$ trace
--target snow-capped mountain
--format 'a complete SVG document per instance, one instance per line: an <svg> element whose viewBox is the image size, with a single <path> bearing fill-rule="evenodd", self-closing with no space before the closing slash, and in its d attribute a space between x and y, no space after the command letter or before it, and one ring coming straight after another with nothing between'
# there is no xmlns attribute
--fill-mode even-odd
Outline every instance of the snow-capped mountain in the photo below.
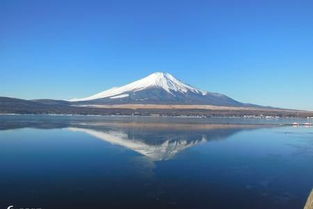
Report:
<svg viewBox="0 0 313 209"><path fill-rule="evenodd" d="M69 101L84 104L203 104L214 105L237 106L241 106L243 104L224 95L201 90L184 83L168 73L156 72L144 78L121 87L116 87L99 93L85 98L76 99L72 99Z"/></svg>

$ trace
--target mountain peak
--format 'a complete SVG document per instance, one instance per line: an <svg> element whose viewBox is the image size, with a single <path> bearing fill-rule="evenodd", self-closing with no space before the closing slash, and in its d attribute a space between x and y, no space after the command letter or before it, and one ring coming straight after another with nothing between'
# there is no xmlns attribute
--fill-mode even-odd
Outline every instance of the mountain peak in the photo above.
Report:
<svg viewBox="0 0 313 209"><path fill-rule="evenodd" d="M148 76L152 76L165 77L167 75L171 75L169 73L165 72L155 72L153 73Z"/></svg>
<svg viewBox="0 0 313 209"><path fill-rule="evenodd" d="M174 78L175 80L175 77L169 73L165 72L155 72L151 74L144 78L152 77L150 78L159 79L168 79L170 80Z"/></svg>
<svg viewBox="0 0 313 209"><path fill-rule="evenodd" d="M156 72L154 73L153 73L149 75L142 79L141 80L159 81L162 80L177 80L174 76L169 73L165 72Z"/></svg>
<svg viewBox="0 0 313 209"><path fill-rule="evenodd" d="M198 89L192 87L175 78L175 77L168 73L164 72L155 72L144 78L138 81L142 86L143 87L147 88L152 87L158 87L163 89L169 93L171 94L175 92L185 93L189 91L196 93L201 93L205 94L205 92Z"/></svg>
<svg viewBox="0 0 313 209"><path fill-rule="evenodd" d="M240 106L242 104L222 94L207 92L193 87L181 81L170 74L165 72L155 72L141 79L120 87L115 87L110 89L88 97L79 99L72 99L71 102L80 102L84 104L206 104L213 105L236 106Z"/></svg>
<svg viewBox="0 0 313 209"><path fill-rule="evenodd" d="M164 72L157 72L153 73L140 80L146 80L148 83L150 80L151 84L159 82L163 80L171 80L176 79L171 74Z"/></svg>
<svg viewBox="0 0 313 209"><path fill-rule="evenodd" d="M101 92L92 96L80 99L72 99L69 101L86 101L105 98L109 98L114 99L127 97L129 96L128 92L135 92L151 88L160 88L173 95L176 92L183 93L192 92L198 94L206 95L207 92L192 87L175 78L174 76L168 73L164 72L156 72L151 74L144 78L121 87L115 87L110 89L106 91Z"/></svg>

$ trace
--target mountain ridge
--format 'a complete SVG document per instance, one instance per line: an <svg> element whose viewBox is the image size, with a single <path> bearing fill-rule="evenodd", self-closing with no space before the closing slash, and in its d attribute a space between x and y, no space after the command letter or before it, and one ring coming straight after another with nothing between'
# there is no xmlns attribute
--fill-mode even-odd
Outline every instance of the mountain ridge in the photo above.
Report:
<svg viewBox="0 0 313 209"><path fill-rule="evenodd" d="M115 87L88 97L77 99L71 99L70 102L81 104L189 104L208 105L241 106L249 106L249 104L239 102L223 94L206 91L193 87L190 85L185 83L168 73L162 72L155 72L143 78L120 87Z"/></svg>
<svg viewBox="0 0 313 209"><path fill-rule="evenodd" d="M185 116L208 117L221 116L225 117L232 116L259 116L298 117L313 117L313 112L307 111L292 110L242 103L225 95L202 90L182 82L170 74L157 72L150 75L144 78L133 82L124 86L113 88L85 98L70 101L47 99L27 100L5 97L0 97L0 114L53 114L98 115L122 115L155 116Z"/></svg>
<svg viewBox="0 0 313 209"><path fill-rule="evenodd" d="M76 105L73 103L61 100L27 100L5 97L0 97L0 114L45 114L88 115L114 115L137 116L158 116L175 117L179 116L204 117L214 117L218 116L225 117L259 116L260 117L270 116L277 117L306 117L313 118L313 111L307 111L284 109L260 107L234 107L221 106L199 105L143 105L133 105L129 104L121 105L108 105L104 106L90 105Z"/></svg>
<svg viewBox="0 0 313 209"><path fill-rule="evenodd" d="M199 89L193 87L180 81L170 74L165 72L155 72L143 78L125 85L120 87L114 87L108 90L103 91L99 93L85 98L77 99L71 99L68 101L85 101L104 98L118 96L126 92L133 91L138 91L155 87L164 89L168 93L172 94L175 92L185 93L189 91L196 93L200 93L204 95L209 93L207 91L203 91Z"/></svg>

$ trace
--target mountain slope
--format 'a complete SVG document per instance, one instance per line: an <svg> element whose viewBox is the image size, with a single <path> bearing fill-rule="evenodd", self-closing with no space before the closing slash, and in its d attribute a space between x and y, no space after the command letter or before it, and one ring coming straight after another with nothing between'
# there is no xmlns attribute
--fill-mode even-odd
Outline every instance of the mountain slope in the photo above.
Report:
<svg viewBox="0 0 313 209"><path fill-rule="evenodd" d="M72 99L69 101L80 104L204 104L213 105L236 106L244 106L246 105L224 95L201 90L184 83L168 73L156 72L144 78L124 86L110 89L99 93L89 97L78 99Z"/></svg>

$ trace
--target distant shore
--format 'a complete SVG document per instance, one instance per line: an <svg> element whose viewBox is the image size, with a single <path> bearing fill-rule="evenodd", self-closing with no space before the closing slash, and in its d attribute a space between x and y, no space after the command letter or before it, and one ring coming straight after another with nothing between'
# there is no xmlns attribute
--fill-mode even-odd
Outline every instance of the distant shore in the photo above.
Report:
<svg viewBox="0 0 313 209"><path fill-rule="evenodd" d="M37 101L17 99L14 98L0 97L0 114L42 114L65 115L102 115L125 116L142 116L165 117L195 117L199 118L220 117L233 117L256 118L286 118L290 117L307 118L313 118L313 111L309 111L286 109L267 107L248 107L203 105L197 105L147 104L129 104L107 105L75 105L62 101Z"/></svg>

